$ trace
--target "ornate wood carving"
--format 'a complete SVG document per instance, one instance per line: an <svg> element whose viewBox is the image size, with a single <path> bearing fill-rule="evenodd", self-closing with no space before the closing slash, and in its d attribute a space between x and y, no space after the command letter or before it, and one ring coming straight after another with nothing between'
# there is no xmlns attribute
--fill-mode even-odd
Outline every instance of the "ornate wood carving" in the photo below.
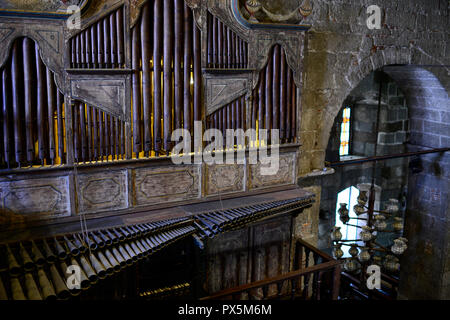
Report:
<svg viewBox="0 0 450 320"><path fill-rule="evenodd" d="M79 212L87 213L88 212L95 212L107 210L118 210L128 207L128 187L127 178L128 174L126 170L121 171L114 171L106 173L84 174L80 174L76 176L78 195L78 206Z"/></svg>
<svg viewBox="0 0 450 320"><path fill-rule="evenodd" d="M291 184L295 184L295 178L296 156L294 153L288 153L284 154L279 154L279 168L277 174L273 175L261 175L261 166L267 167L269 164L262 164L259 162L253 165L249 165L249 189L254 189L276 185Z"/></svg>
<svg viewBox="0 0 450 320"><path fill-rule="evenodd" d="M133 170L133 182L135 190L134 199L136 205L145 205L163 202L180 200L198 198L200 189L199 180L200 170L198 166L175 166L173 167L141 168Z"/></svg>
<svg viewBox="0 0 450 320"><path fill-rule="evenodd" d="M27 180L7 181L0 182L0 196L2 209L6 210L11 214L24 217L28 220L42 219L69 216L70 214L69 198L68 193L69 188L68 177L62 177L53 178L44 178Z"/></svg>
<svg viewBox="0 0 450 320"><path fill-rule="evenodd" d="M232 192L237 191L243 191L244 187L245 173L245 169L244 165L240 165L236 164L232 165L228 164L221 164L219 165L214 165L206 166L206 180L207 178L206 186L208 195L224 193Z"/></svg>

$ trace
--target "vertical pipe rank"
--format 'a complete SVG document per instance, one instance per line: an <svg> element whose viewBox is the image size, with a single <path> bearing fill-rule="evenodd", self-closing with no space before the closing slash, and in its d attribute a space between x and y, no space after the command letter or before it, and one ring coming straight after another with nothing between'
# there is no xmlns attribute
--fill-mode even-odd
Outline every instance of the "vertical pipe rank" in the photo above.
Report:
<svg viewBox="0 0 450 320"><path fill-rule="evenodd" d="M182 127L182 115L183 93L182 59L183 39L183 30L184 0L175 0L175 42L174 65L174 105L175 109L174 116L174 128L177 129Z"/></svg>
<svg viewBox="0 0 450 320"><path fill-rule="evenodd" d="M173 1L165 1L164 6L164 29L163 34L164 38L163 69L164 91L164 97L163 101L164 116L163 120L164 128L164 148L168 156L171 148L172 120L172 104L173 92L172 69L173 47L174 43L173 40L174 34L173 30L174 26L173 17Z"/></svg>
<svg viewBox="0 0 450 320"><path fill-rule="evenodd" d="M54 79L53 74L50 69L46 68L47 90L47 113L48 125L49 157L53 165L56 156L55 135L53 118L54 112L56 108L55 93L56 93Z"/></svg>
<svg viewBox="0 0 450 320"><path fill-rule="evenodd" d="M138 25L132 28L132 68L133 72L132 77L132 84L133 92L132 90L133 116L133 150L136 154L136 158L139 158L139 153L142 149L141 140L141 93L140 70L140 63L141 52L140 48L141 44L145 48L144 50L148 52L150 50L149 45L148 32L148 28L144 28L147 30L147 35L143 29L141 32L144 40L141 40L145 43L140 44ZM143 61L142 67L143 71L143 86L145 81L147 84L150 80L150 72L149 70L150 58L143 55L142 61ZM144 122L144 126L149 128L146 130L150 131L150 125L148 122ZM145 111L149 112L151 102L147 106ZM145 13L147 5L145 5L143 9L143 17ZM145 23L141 20L141 26ZM149 137L149 141L151 145L151 138ZM142 90L151 90L149 88ZM151 93L147 93L147 95L151 95ZM149 22L147 18L147 25ZM146 97L147 99L152 97Z"/></svg>
<svg viewBox="0 0 450 320"><path fill-rule="evenodd" d="M24 77L24 92L25 112L26 134L26 148L27 160L30 164L34 159L35 152L34 148L33 125L32 112L33 102L32 97L33 99L32 89L33 85L32 70L33 65L32 64L33 59L31 50L33 44L31 39L26 36L23 40L23 55ZM7 92L3 91L3 94L7 95Z"/></svg>
<svg viewBox="0 0 450 320"><path fill-rule="evenodd" d="M184 111L183 109L184 117L184 128L191 131L191 120L192 122L191 113L191 95L190 88L191 70L192 48L192 28L193 24L192 13L190 7L185 4L184 9L184 15L185 29L184 42Z"/></svg>
<svg viewBox="0 0 450 320"><path fill-rule="evenodd" d="M163 24L162 15L162 0L154 0L154 15L153 19L154 23L154 45L153 47L154 51L153 55L154 73L154 102L153 123L154 149L157 156L161 150L161 57L162 47L161 49L162 41L162 22Z"/></svg>
<svg viewBox="0 0 450 320"><path fill-rule="evenodd" d="M272 106L273 110L272 129L279 129L279 125L280 103L280 45L275 45L273 53L273 84L272 88L273 92L273 101Z"/></svg>
<svg viewBox="0 0 450 320"><path fill-rule="evenodd" d="M149 4L143 6L140 29L141 43L142 69L142 89L143 117L144 149L146 157L151 151L152 147L151 124L151 117L152 97L150 61L151 61L151 27L150 23L152 20L151 18ZM136 107L135 113L138 123L135 122L137 139L136 142L140 144L135 147L142 151L140 136L141 132L140 123L141 115L139 114L141 109L140 104L140 93L135 91ZM134 58L135 60L139 53L137 47ZM137 60L134 62L137 68L140 61ZM134 90L140 90L137 83ZM160 65L154 59L153 62L156 68L156 64ZM139 81L139 74L136 75L136 80ZM154 76L156 85L156 69L155 71ZM135 28L137 32L137 25ZM137 33L135 37L138 38ZM155 99L155 104L156 102L156 96Z"/></svg>
<svg viewBox="0 0 450 320"><path fill-rule="evenodd" d="M45 124L44 111L46 87L45 85L46 81L45 76L45 67L40 59L39 48L37 44L35 44L35 57L36 65L37 87L37 115L38 137L39 158L42 164L47 155L47 149L45 143Z"/></svg>

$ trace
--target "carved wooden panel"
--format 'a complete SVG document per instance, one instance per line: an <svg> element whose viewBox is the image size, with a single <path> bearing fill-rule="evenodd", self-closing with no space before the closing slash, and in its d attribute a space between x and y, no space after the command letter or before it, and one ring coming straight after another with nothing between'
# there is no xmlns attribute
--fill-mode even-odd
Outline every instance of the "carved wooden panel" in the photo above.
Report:
<svg viewBox="0 0 450 320"><path fill-rule="evenodd" d="M295 183L295 175L296 153L286 153L284 154L279 154L279 167L277 173L272 175L265 175L261 174L261 167L268 167L270 164L263 164L259 161L257 164L249 165L249 188L252 189L277 185L291 184Z"/></svg>
<svg viewBox="0 0 450 320"><path fill-rule="evenodd" d="M133 170L134 201L136 205L146 205L164 202L197 198L199 197L200 189L200 172L198 166L173 166L171 167L145 168L141 168Z"/></svg>
<svg viewBox="0 0 450 320"><path fill-rule="evenodd" d="M40 219L52 217L70 216L69 189L68 177L63 177L54 178L42 178L25 180L9 181L0 182L0 193L1 207L3 211L0 215L4 215L15 216L19 219Z"/></svg>
<svg viewBox="0 0 450 320"><path fill-rule="evenodd" d="M126 90L127 76L121 75L117 75L113 76L103 76L99 77L87 76L86 77L78 76L71 81L71 87L72 97L79 99L91 105L94 105L106 112L120 118L122 120L126 120L126 111L125 109L127 105L126 100L127 94Z"/></svg>
<svg viewBox="0 0 450 320"><path fill-rule="evenodd" d="M245 175L244 165L232 164L220 164L218 165L211 165L206 167L206 189L208 195L212 195L220 193L225 193L237 191L243 191L244 187L244 173Z"/></svg>
<svg viewBox="0 0 450 320"><path fill-rule="evenodd" d="M208 115L216 111L221 107L229 103L250 91L251 89L251 74L227 75L221 75L205 74L206 115Z"/></svg>
<svg viewBox="0 0 450 320"><path fill-rule="evenodd" d="M26 36L32 38L38 44L41 57L45 65L52 71L56 73L56 81L59 88L63 91L64 87L62 80L63 72L64 43L63 28L63 21L48 21L44 24L40 20L29 19L25 21L21 19L3 18L0 22L0 43L2 44L0 50L0 66L4 64L9 55L12 44L16 38Z"/></svg>
<svg viewBox="0 0 450 320"><path fill-rule="evenodd" d="M117 210L126 208L128 205L128 183L127 179L128 175L127 171L123 170L124 171L114 171L88 174L90 173L80 174L76 177L78 194L78 212L91 212L109 210Z"/></svg>

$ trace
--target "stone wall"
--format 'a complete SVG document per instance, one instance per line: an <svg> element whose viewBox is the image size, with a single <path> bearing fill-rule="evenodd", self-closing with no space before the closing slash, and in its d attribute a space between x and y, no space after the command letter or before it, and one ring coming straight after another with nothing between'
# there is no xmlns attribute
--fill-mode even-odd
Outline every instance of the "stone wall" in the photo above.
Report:
<svg viewBox="0 0 450 320"><path fill-rule="evenodd" d="M397 1L379 0L340 0L333 1L315 0L313 12L305 21L313 26L307 34L302 91L302 113L300 139L302 144L298 168L300 177L299 184L303 186L332 186L336 181L334 175L311 176L312 172L322 172L328 143L333 139L333 127L345 100L359 83L373 71L388 65L415 65L431 72L443 86L445 93L444 97L435 102L436 108L411 108L412 103L425 105L426 96L432 95L432 89L424 89L417 95L417 87L409 91L402 88L411 117L411 137L401 133L394 135L381 135L379 142L386 144L379 149L386 153L397 149L395 144L406 138L412 143L432 147L450 145L448 138L443 132L448 129L448 102L450 57L448 53L448 1L438 0ZM440 223L440 236L434 235L431 254L425 255L430 246L413 246L421 252L413 263L425 258L436 268L424 275L421 283L428 281L434 285L439 284L442 289L430 291L426 285L420 290L405 288L403 297L449 297L448 217L448 154L438 156L422 157L423 163L431 169L430 174L421 173L418 179L413 177L409 184L409 198L413 199L423 192L423 186L430 184L430 189L441 190L433 196L440 199L438 203L433 200L433 206L438 206L440 215L447 217L437 221L430 206L420 216L430 218L423 220L419 219L421 233L413 235L419 242L436 228L432 227L431 222ZM368 5L378 4L382 11L382 25L380 30L369 30L366 24ZM398 121L405 125L404 117L394 119L394 112L390 112L391 119L381 131L391 126L398 126ZM323 201L334 201L328 196L335 193L322 187L321 197ZM404 112L404 105L396 111L396 117ZM411 278L405 279L412 284L414 275L410 272ZM320 235L324 230L319 226L319 244L321 244ZM446 257L441 259L437 256L437 252ZM437 274L431 282L431 273ZM327 213L322 211L321 217L326 217ZM393 93L393 87L386 90ZM437 241L442 243L439 247Z"/></svg>

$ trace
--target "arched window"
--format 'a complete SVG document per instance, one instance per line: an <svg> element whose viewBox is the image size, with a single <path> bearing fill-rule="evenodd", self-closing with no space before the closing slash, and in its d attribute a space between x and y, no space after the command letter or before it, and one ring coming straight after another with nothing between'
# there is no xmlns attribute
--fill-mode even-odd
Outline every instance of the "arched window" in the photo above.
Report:
<svg viewBox="0 0 450 320"><path fill-rule="evenodd" d="M340 137L340 143L339 154L340 156L344 156L349 155L350 151L350 132L351 120L350 122L351 116L351 109L350 107L346 107L343 109L342 116L341 130Z"/></svg>

